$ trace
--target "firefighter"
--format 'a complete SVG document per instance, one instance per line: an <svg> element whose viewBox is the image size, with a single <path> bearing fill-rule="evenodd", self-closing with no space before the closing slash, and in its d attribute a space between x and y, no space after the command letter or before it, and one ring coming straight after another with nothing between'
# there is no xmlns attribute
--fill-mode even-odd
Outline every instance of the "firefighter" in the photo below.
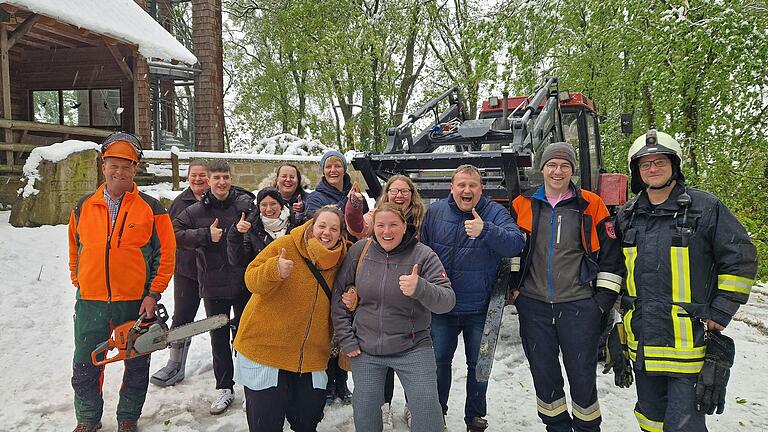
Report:
<svg viewBox="0 0 768 432"><path fill-rule="evenodd" d="M579 188L570 181L577 165L573 147L568 142L551 143L543 152L539 168L543 175L544 183L541 187L519 196L513 202L514 215L520 227L527 235L526 247L521 258L521 268L514 286L522 343L532 373L537 399L537 411L548 432L599 431L602 419L598 399L596 372L602 315L611 309L619 293L624 274L624 268L611 217L602 199L594 193ZM560 361L561 352L570 387L572 418L568 411Z"/></svg>
<svg viewBox="0 0 768 432"><path fill-rule="evenodd" d="M638 400L635 406L635 415L642 431L706 431L705 414L722 411L728 374L734 355L732 340L721 334L741 305L747 303L757 270L756 250L743 226L718 198L706 192L685 186L682 170L682 154L680 144L670 135L652 129L635 140L628 153L632 192L639 194L619 210L617 220L627 273L623 303L625 311L623 321L629 355L633 363Z"/></svg>

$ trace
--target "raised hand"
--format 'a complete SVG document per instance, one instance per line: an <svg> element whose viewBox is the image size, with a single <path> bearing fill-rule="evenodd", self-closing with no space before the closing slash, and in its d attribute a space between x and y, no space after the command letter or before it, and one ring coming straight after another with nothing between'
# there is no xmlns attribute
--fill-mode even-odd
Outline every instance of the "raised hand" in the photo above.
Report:
<svg viewBox="0 0 768 432"><path fill-rule="evenodd" d="M360 190L359 184L356 182L354 182L349 192L348 197L354 207L357 208L361 207L364 198Z"/></svg>
<svg viewBox="0 0 768 432"><path fill-rule="evenodd" d="M473 238L477 238L482 232L484 225L484 223L480 216L477 212L474 206L472 209L473 219L464 222L465 227L465 231L468 237Z"/></svg>
<svg viewBox="0 0 768 432"><path fill-rule="evenodd" d="M219 228L218 226L219 222L218 218L216 218L210 227L211 240L215 243L218 243L222 237L223 229Z"/></svg>
<svg viewBox="0 0 768 432"><path fill-rule="evenodd" d="M292 260L286 258L286 250L282 247L280 256L278 258L278 270L281 278L284 279L288 277L291 274L294 264Z"/></svg>
<svg viewBox="0 0 768 432"><path fill-rule="evenodd" d="M402 293L409 297L413 296L417 287L419 279L418 268L418 264L414 264L411 274L401 275L399 278L399 285Z"/></svg>
<svg viewBox="0 0 768 432"><path fill-rule="evenodd" d="M249 231L251 228L251 223L245 220L246 216L244 212L241 212L241 217L236 226L237 231L241 233L245 233Z"/></svg>
<svg viewBox="0 0 768 432"><path fill-rule="evenodd" d="M304 206L304 204L302 200L301 195L299 195L297 200L292 206L292 208L295 213L299 213L303 212Z"/></svg>

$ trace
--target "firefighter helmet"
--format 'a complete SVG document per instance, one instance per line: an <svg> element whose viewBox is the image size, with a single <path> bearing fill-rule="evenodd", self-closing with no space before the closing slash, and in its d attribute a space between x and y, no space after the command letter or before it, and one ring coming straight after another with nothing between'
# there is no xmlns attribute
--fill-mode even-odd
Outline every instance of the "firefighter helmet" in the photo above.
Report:
<svg viewBox="0 0 768 432"><path fill-rule="evenodd" d="M638 168L638 161L641 157L653 154L663 154L668 155L672 163L673 171L669 184L673 180L680 182L684 181L682 170L682 149L678 141L668 134L651 128L647 133L640 136L634 141L628 152L628 163L631 176L631 188L633 192L637 194L646 187L640 176Z"/></svg>

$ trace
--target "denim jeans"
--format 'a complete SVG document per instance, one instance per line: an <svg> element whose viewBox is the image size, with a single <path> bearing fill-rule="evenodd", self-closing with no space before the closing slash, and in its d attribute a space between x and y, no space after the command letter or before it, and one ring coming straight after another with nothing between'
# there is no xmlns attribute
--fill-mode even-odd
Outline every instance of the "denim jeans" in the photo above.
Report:
<svg viewBox="0 0 768 432"><path fill-rule="evenodd" d="M485 417L487 408L486 401L487 382L477 382L475 372L486 316L485 312L473 314L455 315L445 314L441 315L433 314L431 324L431 334L436 358L438 391L439 400L444 414L448 411L448 402L452 378L452 361L457 347L459 333L463 334L467 369L465 412L465 421L468 425L474 417Z"/></svg>

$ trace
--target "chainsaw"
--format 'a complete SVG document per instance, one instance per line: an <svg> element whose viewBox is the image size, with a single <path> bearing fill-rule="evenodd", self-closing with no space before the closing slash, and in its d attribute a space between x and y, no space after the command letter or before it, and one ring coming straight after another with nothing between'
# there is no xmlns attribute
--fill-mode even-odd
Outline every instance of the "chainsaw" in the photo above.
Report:
<svg viewBox="0 0 768 432"><path fill-rule="evenodd" d="M216 315L171 329L167 327L168 314L163 304L157 304L156 319L148 321L146 312L142 313L136 321L128 321L114 328L110 339L100 344L92 351L91 357L93 365L100 366L149 354L152 352L167 348L172 343L222 327L229 323L229 316L222 314ZM119 350L114 356L109 357L108 352L114 349ZM97 359L103 356L102 360Z"/></svg>

